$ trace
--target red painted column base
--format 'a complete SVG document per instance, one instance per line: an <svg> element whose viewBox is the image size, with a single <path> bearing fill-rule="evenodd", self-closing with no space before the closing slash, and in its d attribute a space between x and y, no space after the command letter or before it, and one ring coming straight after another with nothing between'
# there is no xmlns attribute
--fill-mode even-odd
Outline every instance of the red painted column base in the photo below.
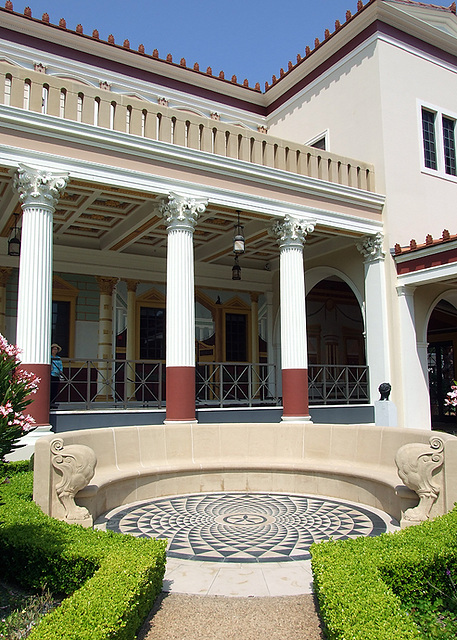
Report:
<svg viewBox="0 0 457 640"><path fill-rule="evenodd" d="M195 367L166 367L166 422L173 421L183 422L196 420L195 405Z"/></svg>
<svg viewBox="0 0 457 640"><path fill-rule="evenodd" d="M282 376L283 400L283 419L290 419L294 418L303 419L310 419L309 411L308 392L308 369L282 369Z"/></svg>
<svg viewBox="0 0 457 640"><path fill-rule="evenodd" d="M40 382L36 393L31 395L32 403L26 407L25 414L30 414L34 419L37 426L50 425L49 417L50 399L50 370L51 368L49 364L33 364L21 363L19 369L32 373L40 378Z"/></svg>

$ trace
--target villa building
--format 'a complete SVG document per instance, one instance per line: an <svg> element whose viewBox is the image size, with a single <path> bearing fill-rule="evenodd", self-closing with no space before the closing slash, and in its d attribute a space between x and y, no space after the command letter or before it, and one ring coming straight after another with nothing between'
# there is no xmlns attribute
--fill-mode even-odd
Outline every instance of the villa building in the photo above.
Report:
<svg viewBox="0 0 457 640"><path fill-rule="evenodd" d="M38 424L60 429L99 425L190 421L209 422L296 421L374 423L379 384L389 382L401 427L431 428L450 420L444 400L457 373L457 224L454 219L457 185L455 134L457 115L457 19L455 2L448 8L406 0L358 1L357 10L287 64L262 88L159 53L92 34L31 15L30 8L19 14L8 0L0 15L0 331L22 349L23 367L40 375L41 387L31 407ZM63 372L56 409L49 414L50 342L62 346Z"/></svg>

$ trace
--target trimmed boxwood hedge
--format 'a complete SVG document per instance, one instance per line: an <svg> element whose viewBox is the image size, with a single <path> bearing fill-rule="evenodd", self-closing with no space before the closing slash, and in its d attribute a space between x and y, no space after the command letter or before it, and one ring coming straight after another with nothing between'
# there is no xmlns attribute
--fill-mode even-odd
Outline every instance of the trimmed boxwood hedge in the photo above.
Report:
<svg viewBox="0 0 457 640"><path fill-rule="evenodd" d="M29 588L38 589L46 587L54 593L68 596L58 608L46 615L29 636L30 640L132 640L161 590L165 566L166 542L132 537L108 532L96 531L58 521L45 515L32 500L33 480L31 472L22 472L0 485L0 566L3 577Z"/></svg>
<svg viewBox="0 0 457 640"><path fill-rule="evenodd" d="M374 538L360 538L344 541L330 541L312 545L311 550L314 587L319 602L322 618L326 626L328 640L416 640L422 637L407 612L408 606L413 606L415 601L434 591L433 585L446 591L446 570L450 570L453 575L457 575L457 509L432 521L391 534L387 534Z"/></svg>

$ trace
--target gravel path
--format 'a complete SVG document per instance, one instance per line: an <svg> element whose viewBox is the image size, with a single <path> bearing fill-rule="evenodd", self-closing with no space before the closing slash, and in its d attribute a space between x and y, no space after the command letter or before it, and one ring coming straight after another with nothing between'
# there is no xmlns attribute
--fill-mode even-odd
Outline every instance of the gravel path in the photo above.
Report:
<svg viewBox="0 0 457 640"><path fill-rule="evenodd" d="M203 596L167 593L163 593L158 597L149 617L138 635L138 640L325 640L317 612L317 604L313 595L270 597L237 598L218 596Z"/></svg>

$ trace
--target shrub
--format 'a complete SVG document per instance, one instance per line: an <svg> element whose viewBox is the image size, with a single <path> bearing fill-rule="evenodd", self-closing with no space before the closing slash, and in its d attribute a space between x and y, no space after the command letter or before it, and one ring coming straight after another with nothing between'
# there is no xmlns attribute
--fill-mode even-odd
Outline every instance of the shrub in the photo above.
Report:
<svg viewBox="0 0 457 640"><path fill-rule="evenodd" d="M388 534L375 538L361 538L340 542L331 541L313 545L311 549L314 584L324 622L327 627L329 640L401 640L418 639L422 637L407 610L425 596L429 596L435 587L446 588L445 582L446 568L455 574L457 567L457 510L419 526L411 527L394 534Z"/></svg>
<svg viewBox="0 0 457 640"><path fill-rule="evenodd" d="M18 348L8 343L0 333L0 462L5 462L5 456L13 450L19 439L33 427L34 421L31 416L22 414L24 410L31 401L30 395L36 392L40 380L32 374L21 369L18 357L19 352Z"/></svg>
<svg viewBox="0 0 457 640"><path fill-rule="evenodd" d="M31 501L32 472L25 472L11 478L10 483L0 485L0 491L3 503L0 508L0 564L4 577L26 587L36 589L49 588L53 593L69 595L59 608L48 614L30 633L30 640L72 639L103 640L132 640L161 589L165 566L165 542L131 537L108 532L95 531L55 520L47 516Z"/></svg>

